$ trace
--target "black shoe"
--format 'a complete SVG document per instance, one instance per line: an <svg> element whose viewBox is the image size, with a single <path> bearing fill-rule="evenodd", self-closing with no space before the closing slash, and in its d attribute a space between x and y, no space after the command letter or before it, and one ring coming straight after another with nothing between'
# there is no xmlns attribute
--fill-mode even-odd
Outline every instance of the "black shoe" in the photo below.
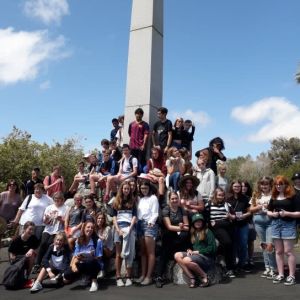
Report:
<svg viewBox="0 0 300 300"><path fill-rule="evenodd" d="M155 284L156 288L162 288L164 283L162 278L161 277L157 277L155 280Z"/></svg>
<svg viewBox="0 0 300 300"><path fill-rule="evenodd" d="M252 266L251 266L248 264L247 264L242 267L241 268L243 272L247 273L251 273L253 270Z"/></svg>
<svg viewBox="0 0 300 300"><path fill-rule="evenodd" d="M36 264L37 265L34 265L32 269L31 274L38 274L41 268L40 265Z"/></svg>

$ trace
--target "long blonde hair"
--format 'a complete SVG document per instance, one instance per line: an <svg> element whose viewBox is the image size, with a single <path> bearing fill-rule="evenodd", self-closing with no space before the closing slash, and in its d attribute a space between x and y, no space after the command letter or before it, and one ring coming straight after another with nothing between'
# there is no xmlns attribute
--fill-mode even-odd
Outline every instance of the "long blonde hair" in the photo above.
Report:
<svg viewBox="0 0 300 300"><path fill-rule="evenodd" d="M190 232L191 236L191 243L194 244L197 240L202 241L204 241L206 239L207 233L207 228L206 223L203 219L202 222L203 225L201 229L197 229L192 225Z"/></svg>

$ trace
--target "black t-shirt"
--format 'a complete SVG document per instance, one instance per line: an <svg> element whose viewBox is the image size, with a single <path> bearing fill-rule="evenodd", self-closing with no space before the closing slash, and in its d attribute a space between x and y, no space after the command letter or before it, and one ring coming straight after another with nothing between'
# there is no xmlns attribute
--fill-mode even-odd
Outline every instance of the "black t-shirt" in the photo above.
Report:
<svg viewBox="0 0 300 300"><path fill-rule="evenodd" d="M42 183L44 182L40 179L38 177L36 181L34 181L31 179L28 180L24 182L22 188L24 191L26 196L32 194L34 194L34 185L38 183Z"/></svg>
<svg viewBox="0 0 300 300"><path fill-rule="evenodd" d="M274 212L272 211L277 211L284 210L290 212L300 211L300 201L297 201L296 197L291 197L293 198L288 198L280 200L272 199L270 201L268 206L268 210ZM295 220L294 218L288 217L280 217L282 220L290 222Z"/></svg>
<svg viewBox="0 0 300 300"><path fill-rule="evenodd" d="M172 132L172 125L171 121L167 119L165 122L158 121L154 124L153 129L154 132L158 133L158 142L159 146L163 149L167 146L168 136L168 134L171 130Z"/></svg>
<svg viewBox="0 0 300 300"><path fill-rule="evenodd" d="M237 213L241 213L243 214L247 213L248 209L250 206L249 202L248 197L244 195L240 195L236 200L234 197L231 197L227 200L236 214L237 216ZM236 225L241 227L247 224L251 218L252 217L248 217L248 218L242 220L236 219Z"/></svg>
<svg viewBox="0 0 300 300"><path fill-rule="evenodd" d="M36 236L33 235L29 237L30 238L26 241L22 240L20 236L13 240L9 247L8 252L9 252L15 255L24 255L31 249L37 249L39 245L39 242Z"/></svg>
<svg viewBox="0 0 300 300"><path fill-rule="evenodd" d="M170 207L171 206L167 206L163 208L162 213L162 217L169 217L171 225L178 226L179 223L183 223L183 217L188 215L187 214L187 213L183 208L179 207L178 208L176 212L172 211Z"/></svg>

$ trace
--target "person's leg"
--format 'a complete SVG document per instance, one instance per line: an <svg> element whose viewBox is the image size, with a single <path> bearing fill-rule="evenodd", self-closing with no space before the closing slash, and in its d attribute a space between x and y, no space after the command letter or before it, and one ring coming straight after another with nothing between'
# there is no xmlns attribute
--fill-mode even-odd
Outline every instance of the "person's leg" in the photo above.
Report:
<svg viewBox="0 0 300 300"><path fill-rule="evenodd" d="M275 254L273 241L272 236L272 227L270 223L266 225L265 233L266 231L266 254L268 262L268 266L269 265L271 270L273 270L273 274L277 269L277 267Z"/></svg>
<svg viewBox="0 0 300 300"><path fill-rule="evenodd" d="M284 239L283 242L284 252L288 259L289 275L290 276L295 277L296 262L296 258L294 252L294 240L288 239Z"/></svg>
<svg viewBox="0 0 300 300"><path fill-rule="evenodd" d="M139 244L140 246L141 264L141 275L140 280L143 281L146 276L147 270L147 250L146 246L145 239L146 238L142 237L141 236Z"/></svg>
<svg viewBox="0 0 300 300"><path fill-rule="evenodd" d="M51 237L48 233L44 232L42 235L42 238L40 246L36 260L35 264L40 265L43 257L47 251L49 244L50 246L49 241Z"/></svg>
<svg viewBox="0 0 300 300"><path fill-rule="evenodd" d="M47 273L46 269L43 267L40 272L36 280L40 282L41 283L45 277L46 277Z"/></svg>
<svg viewBox="0 0 300 300"><path fill-rule="evenodd" d="M267 243L267 237L266 239L267 233L267 225L265 225L261 217L257 216L256 218L255 216L255 228L261 243L263 244L263 245ZM265 267L266 271L269 271L271 267L270 265L268 251L267 253L266 249L262 249L263 256L264 262Z"/></svg>
<svg viewBox="0 0 300 300"><path fill-rule="evenodd" d="M165 178L163 177L159 177L158 182L158 191L159 195L164 195L165 193Z"/></svg>
<svg viewBox="0 0 300 300"><path fill-rule="evenodd" d="M153 272L155 264L155 241L153 237L147 236L145 238L145 243L147 255L147 269L146 278L151 279L152 277Z"/></svg>
<svg viewBox="0 0 300 300"><path fill-rule="evenodd" d="M116 242L118 243L115 243L116 255L115 260L116 276L117 279L121 277L121 268L122 260L121 256L122 246L120 242Z"/></svg>
<svg viewBox="0 0 300 300"><path fill-rule="evenodd" d="M93 174L95 175L90 175L89 177L90 185L91 193L94 194L95 194L95 185L97 184L94 184L98 181L99 177L97 174Z"/></svg>
<svg viewBox="0 0 300 300"><path fill-rule="evenodd" d="M274 239L274 242L276 254L276 260L277 264L278 272L279 275L284 276L284 249L283 240L279 239Z"/></svg>
<svg viewBox="0 0 300 300"><path fill-rule="evenodd" d="M245 265L247 258L247 253L248 239L248 235L249 229L248 224L245 225L239 228L239 266L242 267Z"/></svg>
<svg viewBox="0 0 300 300"><path fill-rule="evenodd" d="M191 262L190 258L184 255L184 252L178 252L176 253L175 253L174 257L176 261L182 269L183 271L189 278L194 280L194 274L188 269L187 264L187 260L190 260Z"/></svg>

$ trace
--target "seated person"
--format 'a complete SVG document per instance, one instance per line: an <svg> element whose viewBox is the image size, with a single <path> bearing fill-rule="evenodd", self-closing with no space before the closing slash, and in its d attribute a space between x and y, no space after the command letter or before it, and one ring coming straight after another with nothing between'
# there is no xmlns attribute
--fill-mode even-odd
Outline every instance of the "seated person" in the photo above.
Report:
<svg viewBox="0 0 300 300"><path fill-rule="evenodd" d="M73 183L72 184L69 189L70 194L73 195L78 191L83 191L85 188L85 184L88 179L88 174L85 169L85 163L82 161L78 163L78 172L74 177Z"/></svg>
<svg viewBox="0 0 300 300"><path fill-rule="evenodd" d="M57 284L68 283L68 281L63 279L62 275L68 267L70 263L70 250L67 244L67 239L64 233L60 232L55 235L54 242L48 249L42 260L42 268L30 291L31 293L35 293L39 291L43 288L42 283L43 279L44 279L48 276L53 282Z"/></svg>

